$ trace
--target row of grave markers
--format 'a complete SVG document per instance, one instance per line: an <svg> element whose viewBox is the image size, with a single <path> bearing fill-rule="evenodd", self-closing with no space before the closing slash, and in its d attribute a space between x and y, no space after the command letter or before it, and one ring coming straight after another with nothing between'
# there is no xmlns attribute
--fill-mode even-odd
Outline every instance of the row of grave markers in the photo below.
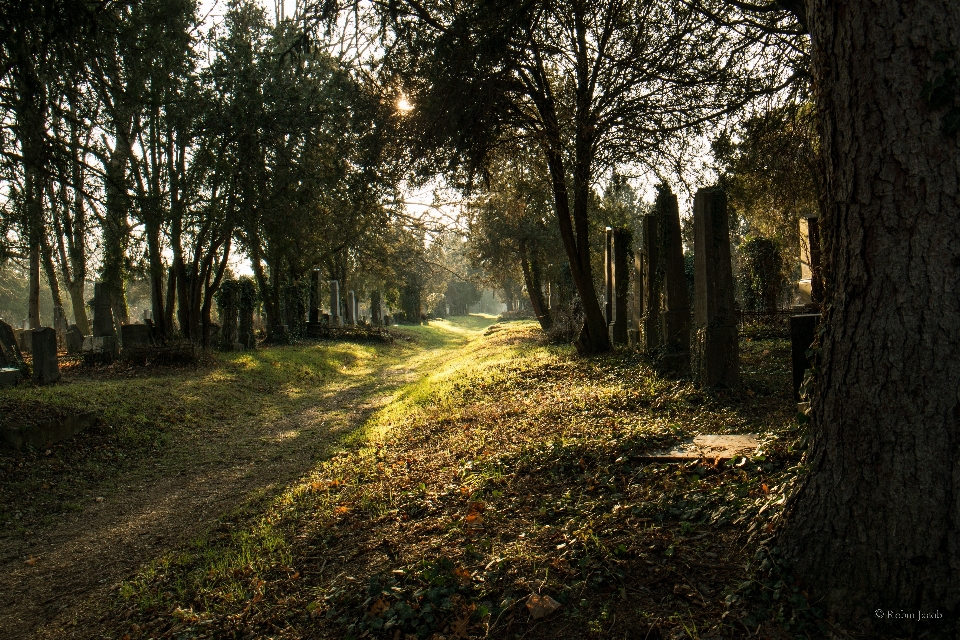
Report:
<svg viewBox="0 0 960 640"><path fill-rule="evenodd" d="M698 190L694 200L694 300L692 324L684 262L678 202L674 194L665 189L658 194L653 214L643 216L641 244L634 254L633 274L634 290L633 324L629 326L627 310L628 286L631 275L627 263L632 239L628 231L607 228L605 249L605 312L611 339L614 345L635 344L642 351L657 357L662 368L680 373L691 371L702 386L735 386L739 380L739 347L726 193L718 187ZM800 383L809 364L805 355L813 341L820 314L815 312L822 297L821 262L817 216L809 216L801 219L801 279L798 284L801 302L791 320L791 335L793 347L794 393L798 396Z"/></svg>
<svg viewBox="0 0 960 640"><path fill-rule="evenodd" d="M330 313L323 313L321 306L322 297L320 271L313 271L311 276L310 299L308 325L320 326L324 324L332 327L355 326L362 321L359 311L359 300L354 290L347 290L345 304L342 305L339 280L332 280L328 281L330 293ZM382 301L378 291L371 294L370 311L370 323L375 326L388 326L392 324L392 317L388 314L383 314Z"/></svg>
<svg viewBox="0 0 960 640"><path fill-rule="evenodd" d="M700 189L694 199L695 261L694 311L692 328L684 261L677 197L668 190L662 190L657 197L654 213L643 217L641 246L634 253L633 275L634 289L633 327L628 326L627 302L630 277L628 259L631 239L628 231L607 229L605 271L606 314L612 342L617 346L633 342L644 352L657 356L663 368L678 372L692 371L699 383L705 386L735 386L739 379L739 357L726 197L722 189Z"/></svg>

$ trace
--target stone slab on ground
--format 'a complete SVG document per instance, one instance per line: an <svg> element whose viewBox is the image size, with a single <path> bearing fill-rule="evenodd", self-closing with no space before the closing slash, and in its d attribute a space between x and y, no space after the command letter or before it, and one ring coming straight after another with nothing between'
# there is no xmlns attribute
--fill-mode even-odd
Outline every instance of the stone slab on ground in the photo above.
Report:
<svg viewBox="0 0 960 640"><path fill-rule="evenodd" d="M2 368L0 371L0 389L12 387L16 385L20 380L22 376L21 371L15 368Z"/></svg>
<svg viewBox="0 0 960 640"><path fill-rule="evenodd" d="M642 460L657 461L686 461L698 459L723 460L751 454L759 445L759 440L757 434L741 434L737 435L701 435L672 448L653 452L640 456Z"/></svg>
<svg viewBox="0 0 960 640"><path fill-rule="evenodd" d="M96 414L88 412L81 412L75 414L49 420L41 423L33 424L6 426L0 429L0 445L18 450L22 450L27 447L37 449L72 437L86 429L95 425L97 421Z"/></svg>

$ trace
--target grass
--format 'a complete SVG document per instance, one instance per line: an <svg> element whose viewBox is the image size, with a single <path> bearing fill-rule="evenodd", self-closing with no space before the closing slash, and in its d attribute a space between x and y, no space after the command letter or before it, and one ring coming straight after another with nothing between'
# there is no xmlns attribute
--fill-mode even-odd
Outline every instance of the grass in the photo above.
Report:
<svg viewBox="0 0 960 640"><path fill-rule="evenodd" d="M482 323L421 331L404 361L422 359L428 374L410 382L348 439L349 446L281 493L265 508L234 512L190 548L164 558L121 586L116 616L126 620L113 631L135 637L417 638L484 637L510 638L607 637L718 638L761 632L768 637L824 637L826 624L779 569L769 544L786 495L799 473L800 436L791 409L788 344L782 340L746 340L741 344L744 386L715 394L696 389L689 380L662 377L632 352L579 360L568 347L544 344L534 323L494 324L473 340ZM759 433L763 443L757 455L727 464L645 462L640 454L700 433ZM525 605L531 594L548 595L561 606L548 618L533 620Z"/></svg>
<svg viewBox="0 0 960 640"><path fill-rule="evenodd" d="M459 322L404 329L397 344L326 342L211 355L199 367L155 368L129 366L119 363L110 367L66 369L61 383L43 388L25 384L0 392L0 427L62 416L81 411L94 411L100 424L74 440L24 452L0 451L0 537L18 537L41 529L65 514L78 512L95 498L113 490L119 478L159 466L172 475L185 468L221 461L226 456L242 460L257 455L270 442L293 443L309 434L310 445L331 452L356 429L348 417L331 412L311 417L313 407L374 392L380 383L372 377L373 372L403 365L410 358L426 359L466 342L463 332L491 322L490 318L472 317ZM402 373L395 384L386 387L402 385Z"/></svg>

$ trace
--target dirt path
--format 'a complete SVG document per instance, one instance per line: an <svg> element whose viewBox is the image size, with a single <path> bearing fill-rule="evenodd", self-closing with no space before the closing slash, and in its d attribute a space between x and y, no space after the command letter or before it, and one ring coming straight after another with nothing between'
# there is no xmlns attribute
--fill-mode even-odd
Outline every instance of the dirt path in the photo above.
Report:
<svg viewBox="0 0 960 640"><path fill-rule="evenodd" d="M386 357L370 374L332 385L320 404L269 424L228 425L217 433L175 444L159 458L142 462L96 494L92 506L26 538L0 540L0 636L4 638L82 638L105 637L94 630L111 621L102 618L119 582L169 551L181 547L208 531L218 518L245 505L251 507L271 497L333 453L337 435L349 433L391 400L398 389L430 372L445 355L460 345L452 344L445 348L402 360ZM190 447L191 455L182 455L181 447Z"/></svg>

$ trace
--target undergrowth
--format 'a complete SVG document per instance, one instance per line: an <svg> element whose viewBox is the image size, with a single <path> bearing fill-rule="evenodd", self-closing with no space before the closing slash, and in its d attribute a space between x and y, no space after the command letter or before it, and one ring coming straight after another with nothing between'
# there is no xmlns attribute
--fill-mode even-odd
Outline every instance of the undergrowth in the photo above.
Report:
<svg viewBox="0 0 960 640"><path fill-rule="evenodd" d="M437 363L430 374L406 387L352 439L353 447L319 464L313 473L284 492L265 512L231 514L193 548L168 556L122 586L116 612L125 619L115 631L133 637L415 638L520 637L531 638L586 637L713 638L758 634L762 637L824 637L833 632L814 607L766 562L777 550L769 548L787 495L799 476L802 436L791 408L788 344L782 340L743 341L743 386L723 392L698 391L688 379L663 377L632 352L581 360L566 347L548 345L532 323L497 324ZM761 445L752 454L727 461L695 460L681 463L653 462L647 454L698 434L756 433ZM532 593L550 597L560 608L540 620L526 606Z"/></svg>

